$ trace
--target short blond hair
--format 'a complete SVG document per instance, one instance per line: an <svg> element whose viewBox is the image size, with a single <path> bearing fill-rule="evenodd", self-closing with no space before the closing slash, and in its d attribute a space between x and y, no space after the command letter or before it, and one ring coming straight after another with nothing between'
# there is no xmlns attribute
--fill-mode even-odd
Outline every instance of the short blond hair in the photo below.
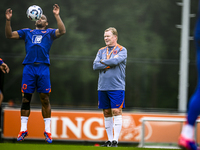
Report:
<svg viewBox="0 0 200 150"><path fill-rule="evenodd" d="M108 28L104 31L106 32L110 31L114 34L112 35L116 35L118 38L118 33L116 29L117 28L111 27Z"/></svg>

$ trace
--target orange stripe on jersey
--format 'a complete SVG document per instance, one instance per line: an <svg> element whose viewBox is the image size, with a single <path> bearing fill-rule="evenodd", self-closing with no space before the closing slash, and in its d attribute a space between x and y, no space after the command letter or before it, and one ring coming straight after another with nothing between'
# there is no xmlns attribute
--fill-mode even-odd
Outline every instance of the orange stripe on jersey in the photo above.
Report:
<svg viewBox="0 0 200 150"><path fill-rule="evenodd" d="M100 48L99 51L105 49L107 46Z"/></svg>
<svg viewBox="0 0 200 150"><path fill-rule="evenodd" d="M123 46L122 46L118 44L118 47L120 48L120 52L123 48Z"/></svg>

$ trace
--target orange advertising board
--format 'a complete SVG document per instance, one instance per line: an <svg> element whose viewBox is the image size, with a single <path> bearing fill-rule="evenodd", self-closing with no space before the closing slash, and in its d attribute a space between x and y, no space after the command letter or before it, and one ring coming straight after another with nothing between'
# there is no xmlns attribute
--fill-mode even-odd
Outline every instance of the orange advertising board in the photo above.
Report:
<svg viewBox="0 0 200 150"><path fill-rule="evenodd" d="M103 115L101 111L82 111L66 110L68 111L60 110L56 110L52 109L51 131L53 140L64 140L99 141L107 141L107 135L104 126L104 119ZM129 113L123 112L123 122L122 129L120 134L119 141L128 142L140 142L141 138L141 119L144 117L158 117L183 118L186 116L177 114L175 115L166 114L146 113ZM150 142L167 142L176 143L180 134L183 123L173 122L152 122L150 121L145 123L145 141ZM3 138L16 138L20 130L20 109L12 109L8 108L4 109L3 130ZM37 109L32 109L30 115L28 122L28 129L29 135L25 138L32 139L44 139L44 134L43 136L44 128L44 122L42 117L41 110ZM197 139L200 139L198 136Z"/></svg>

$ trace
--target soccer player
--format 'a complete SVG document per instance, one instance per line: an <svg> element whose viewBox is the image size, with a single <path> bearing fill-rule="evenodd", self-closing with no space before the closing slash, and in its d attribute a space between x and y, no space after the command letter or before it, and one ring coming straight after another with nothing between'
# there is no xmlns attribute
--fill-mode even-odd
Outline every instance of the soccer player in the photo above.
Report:
<svg viewBox="0 0 200 150"><path fill-rule="evenodd" d="M187 115L187 118L186 116L187 121L185 125L183 126L181 134L179 138L178 144L181 148L189 150L195 150L200 149L200 148L198 148L196 143L194 139L194 126L198 116L200 113L200 76L199 72L200 74L200 2L199 0L198 12L198 16L197 20L196 25L194 36L195 43L197 56L197 65L198 77L198 81L197 85L196 90L190 99L189 104Z"/></svg>
<svg viewBox="0 0 200 150"><path fill-rule="evenodd" d="M122 110L125 106L125 70L126 66L127 52L126 48L122 46L117 43L118 38L118 34L116 29L114 27L110 27L104 31L104 39L106 46L100 49L99 50L93 63L93 69L95 70L99 70L98 89L98 108L103 110L104 119L106 132L107 132L108 140L102 145L100 146L111 147L117 147L118 145L118 140L119 136L122 126ZM113 134L113 126L114 128L114 137ZM114 117L114 121L113 123L113 119Z"/></svg>
<svg viewBox="0 0 200 150"><path fill-rule="evenodd" d="M44 119L45 125L45 132L44 130L45 139L48 143L52 143L52 139L50 130L51 114L51 108L49 100L49 96L51 91L50 75L49 64L50 66L49 54L52 43L55 39L61 36L66 32L64 23L62 21L59 14L60 12L60 8L56 3L53 7L53 13L57 22L58 29L50 29L52 28L45 29L48 25L47 18L44 14L39 20L35 21L36 29L33 30L28 28L15 31L12 31L11 27L11 23L12 11L10 8L7 9L5 14L6 18L5 33L7 38L12 39L23 39L25 42L26 56L23 62L24 67L22 77L22 83L21 88L22 94L21 117L21 129L17 138L17 141L22 141L28 135L27 126L28 118L30 114L30 104L32 96L36 88L39 94L42 105L42 115Z"/></svg>
<svg viewBox="0 0 200 150"><path fill-rule="evenodd" d="M3 73L9 73L9 69L10 70L7 64L3 62L3 61L0 57L0 69L1 69ZM3 94L1 90L0 91L0 107L1 105L1 104L3 100Z"/></svg>

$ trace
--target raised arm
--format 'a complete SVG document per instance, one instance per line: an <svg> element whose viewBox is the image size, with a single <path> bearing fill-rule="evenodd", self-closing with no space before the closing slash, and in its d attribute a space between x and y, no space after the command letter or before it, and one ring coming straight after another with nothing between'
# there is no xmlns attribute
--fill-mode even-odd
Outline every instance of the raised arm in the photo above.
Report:
<svg viewBox="0 0 200 150"><path fill-rule="evenodd" d="M64 24L60 17L59 12L60 14L60 7L56 4L54 4L53 8L53 12L57 22L58 28L56 31L56 37L59 37L66 33L65 25Z"/></svg>
<svg viewBox="0 0 200 150"><path fill-rule="evenodd" d="M5 13L6 21L5 30L5 34L6 38L15 39L19 39L19 35L17 31L12 31L11 24L12 12L11 8L8 8Z"/></svg>

